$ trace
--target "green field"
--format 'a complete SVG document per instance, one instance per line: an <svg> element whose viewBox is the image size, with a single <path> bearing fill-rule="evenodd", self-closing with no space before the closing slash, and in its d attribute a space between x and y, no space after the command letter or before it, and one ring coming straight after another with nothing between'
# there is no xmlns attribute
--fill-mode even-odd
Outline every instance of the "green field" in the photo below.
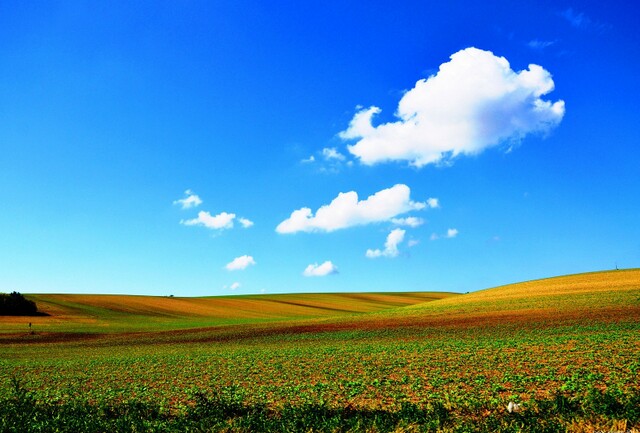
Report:
<svg viewBox="0 0 640 433"><path fill-rule="evenodd" d="M444 431L637 431L640 426L640 269L566 276L510 285L463 295L436 293L270 295L215 298L185 298L82 295L29 295L48 316L28 318L0 317L0 431ZM506 411L509 401L521 405L515 413Z"/></svg>

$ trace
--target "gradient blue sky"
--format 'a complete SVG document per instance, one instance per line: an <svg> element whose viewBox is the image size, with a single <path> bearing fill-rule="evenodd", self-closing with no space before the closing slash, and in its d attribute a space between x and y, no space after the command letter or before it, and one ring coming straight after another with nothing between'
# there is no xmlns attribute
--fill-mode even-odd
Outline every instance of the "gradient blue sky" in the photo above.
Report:
<svg viewBox="0 0 640 433"><path fill-rule="evenodd" d="M0 291L147 294L187 296L290 292L374 291L471 291L512 282L569 273L640 266L640 34L637 8L626 3L535 1L505 2L294 2L219 1L0 2ZM564 101L565 113L545 122L530 112L531 94L521 101L502 100L490 110L475 112L484 120L474 128L504 127L500 120L515 118L530 123L484 144L468 139L475 152L458 152L462 143L421 129L413 138L445 149L432 162L416 165L411 148L400 159L365 161L350 148L365 137L343 138L355 114L372 106L380 109L365 135L383 130L378 126L396 121L399 101L420 81L436 75L456 52L462 64L470 46L486 52L487 59L505 58L514 75L535 63L548 72L556 88L539 96L550 103ZM407 185L411 197L382 216L360 214L336 224L349 210L331 213L323 224L306 221L295 234L275 231L296 210L307 207L313 213L343 193L355 191L361 200L397 185ZM440 110L452 91L486 89L473 64L417 109L418 116L446 125L470 104ZM202 212L236 214L232 229L187 224ZM186 209L178 202L188 189L203 202ZM225 265L247 254L255 264L229 271ZM309 265L326 263L327 276L303 276ZM422 226L399 226L392 218L420 217ZM385 240L396 229L405 235L385 252ZM397 135L378 139L395 149ZM371 141L369 150L378 156L381 148ZM438 208L427 205L428 198L438 198ZM244 229L240 216L255 224Z"/></svg>

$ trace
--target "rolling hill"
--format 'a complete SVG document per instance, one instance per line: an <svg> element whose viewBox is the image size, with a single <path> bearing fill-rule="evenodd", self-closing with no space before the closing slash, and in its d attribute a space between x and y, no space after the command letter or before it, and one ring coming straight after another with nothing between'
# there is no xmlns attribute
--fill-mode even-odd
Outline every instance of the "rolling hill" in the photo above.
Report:
<svg viewBox="0 0 640 433"><path fill-rule="evenodd" d="M633 321L640 317L640 269L588 273L549 278L501 286L463 295L437 292L292 294L186 298L110 295L71 295L53 294L29 295L48 316L28 318L0 317L0 337L5 339L25 335L27 321L31 321L41 340L50 335L56 339L71 338L75 335L126 334L137 333L136 338L144 338L145 333L164 334L163 340L188 341L216 341L285 335L359 331L363 332L393 330L405 333L462 329L529 326L537 327L576 323Z"/></svg>
<svg viewBox="0 0 640 433"><path fill-rule="evenodd" d="M38 331L109 332L177 329L247 323L307 319L368 313L438 300L458 295L453 293L425 292L406 293L345 293L254 295L192 298L184 297L137 296L125 295L38 294L28 295L28 299L35 301L39 310L48 315L41 317L0 317L0 332L24 331L25 325L30 322Z"/></svg>

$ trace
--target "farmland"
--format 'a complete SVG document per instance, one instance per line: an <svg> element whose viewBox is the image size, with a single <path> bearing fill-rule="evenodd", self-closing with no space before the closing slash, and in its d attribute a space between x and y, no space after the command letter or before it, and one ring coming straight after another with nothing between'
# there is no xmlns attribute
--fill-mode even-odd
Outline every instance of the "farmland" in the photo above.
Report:
<svg viewBox="0 0 640 433"><path fill-rule="evenodd" d="M640 269L566 276L504 286L464 295L430 293L277 295L216 298L188 298L67 295L29 295L49 317L0 319L0 394L3 400L0 427L3 431L113 431L577 431L636 431L640 425ZM505 410L509 401L520 405L516 413ZM24 325L33 321L33 335Z"/></svg>

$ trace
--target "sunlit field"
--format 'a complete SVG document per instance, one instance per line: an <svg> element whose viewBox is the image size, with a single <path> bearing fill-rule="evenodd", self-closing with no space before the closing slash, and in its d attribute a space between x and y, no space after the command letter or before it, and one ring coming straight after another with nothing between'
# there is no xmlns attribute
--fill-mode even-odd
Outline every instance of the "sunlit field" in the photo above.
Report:
<svg viewBox="0 0 640 433"><path fill-rule="evenodd" d="M470 431L637 431L640 424L640 269L566 276L515 284L463 295L443 293L355 294L314 294L196 298L67 295L29 295L49 317L0 318L0 359L1 431L429 431L455 432Z"/></svg>

